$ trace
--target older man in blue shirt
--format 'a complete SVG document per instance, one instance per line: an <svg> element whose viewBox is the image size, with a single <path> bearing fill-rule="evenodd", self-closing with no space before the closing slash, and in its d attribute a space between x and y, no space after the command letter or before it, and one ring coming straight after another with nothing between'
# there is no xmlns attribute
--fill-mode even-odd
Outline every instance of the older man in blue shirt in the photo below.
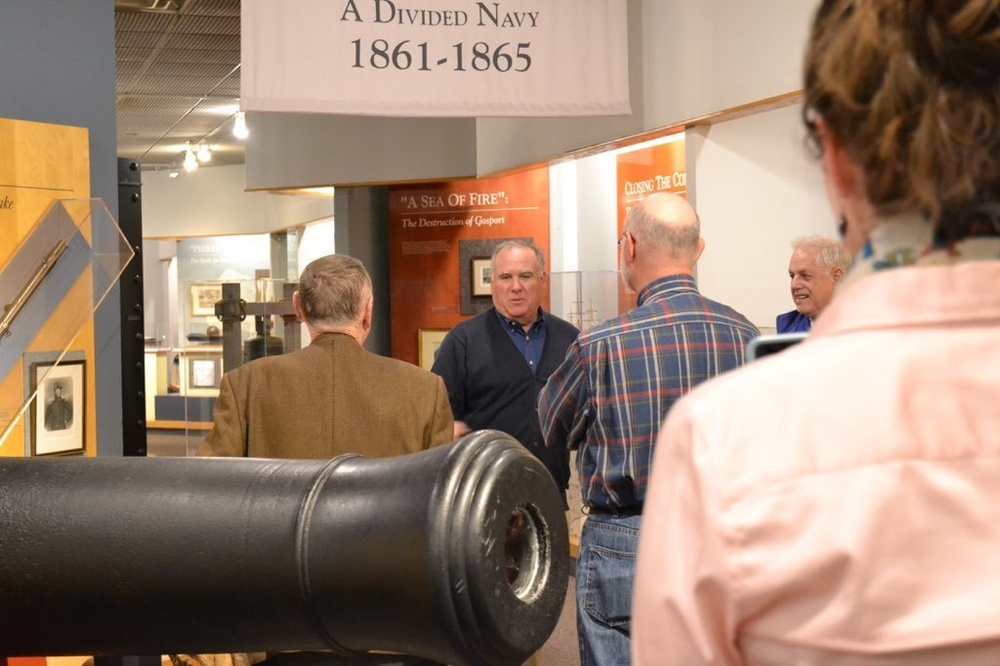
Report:
<svg viewBox="0 0 1000 666"><path fill-rule="evenodd" d="M796 308L792 311L778 315L776 319L776 333L808 332L813 321L832 300L835 288L850 266L852 259L839 241L821 236L808 236L793 241L793 250L788 269L791 293Z"/></svg>

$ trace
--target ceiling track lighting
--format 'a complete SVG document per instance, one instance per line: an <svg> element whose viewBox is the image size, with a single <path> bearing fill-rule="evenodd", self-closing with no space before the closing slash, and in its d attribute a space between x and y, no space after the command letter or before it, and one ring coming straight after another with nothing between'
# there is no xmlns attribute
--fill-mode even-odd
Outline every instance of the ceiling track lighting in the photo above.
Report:
<svg viewBox="0 0 1000 666"><path fill-rule="evenodd" d="M247 139L249 132L246 122L245 112L240 111L235 114L233 129L233 135L240 139Z"/></svg>
<svg viewBox="0 0 1000 666"><path fill-rule="evenodd" d="M183 167L185 171L190 173L198 168L199 164L193 148L189 141L183 162Z"/></svg>
<svg viewBox="0 0 1000 666"><path fill-rule="evenodd" d="M169 177L174 179L179 175L178 160L184 171L189 173L198 169L199 165L212 161L213 149L209 140L224 126L227 121L223 121L220 125L197 141L190 140L186 142L184 152L171 163ZM246 124L244 112L240 111L233 116L233 134L241 139L245 139L249 134Z"/></svg>

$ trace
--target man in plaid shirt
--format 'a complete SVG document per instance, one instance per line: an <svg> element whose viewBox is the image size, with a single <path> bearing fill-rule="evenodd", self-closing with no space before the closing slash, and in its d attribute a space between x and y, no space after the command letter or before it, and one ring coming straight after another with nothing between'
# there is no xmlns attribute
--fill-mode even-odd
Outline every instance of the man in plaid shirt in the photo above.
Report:
<svg viewBox="0 0 1000 666"><path fill-rule="evenodd" d="M697 214L681 196L658 192L645 198L628 213L619 242L621 276L626 287L638 293L638 307L580 334L539 395L538 411L546 446L562 449L576 449L582 496L588 516L582 529L576 579L578 634L582 665L629 664L632 585L642 510L658 430L672 404L699 383L743 364L748 342L760 333L741 313L699 294L692 272L704 246Z"/></svg>

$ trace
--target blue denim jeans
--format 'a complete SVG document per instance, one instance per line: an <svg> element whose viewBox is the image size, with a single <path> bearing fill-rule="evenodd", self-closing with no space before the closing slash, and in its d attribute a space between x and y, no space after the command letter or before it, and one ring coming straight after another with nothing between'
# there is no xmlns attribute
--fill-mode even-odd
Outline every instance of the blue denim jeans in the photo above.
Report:
<svg viewBox="0 0 1000 666"><path fill-rule="evenodd" d="M577 621L578 636L582 666L626 666L631 663L630 640L632 593L641 516L621 517L602 515L589 515L584 524L581 533L576 575Z"/></svg>

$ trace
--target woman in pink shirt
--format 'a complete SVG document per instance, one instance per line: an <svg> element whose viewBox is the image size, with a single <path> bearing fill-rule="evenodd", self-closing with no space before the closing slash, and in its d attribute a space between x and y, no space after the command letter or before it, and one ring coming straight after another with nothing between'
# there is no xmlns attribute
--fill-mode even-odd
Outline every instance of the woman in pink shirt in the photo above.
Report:
<svg viewBox="0 0 1000 666"><path fill-rule="evenodd" d="M854 264L805 342L702 385L674 407L660 433L641 531L633 614L633 652L635 664L892 664L948 666L1000 664L1000 0L822 0L815 18L805 64L805 121L824 171L829 199Z"/></svg>

